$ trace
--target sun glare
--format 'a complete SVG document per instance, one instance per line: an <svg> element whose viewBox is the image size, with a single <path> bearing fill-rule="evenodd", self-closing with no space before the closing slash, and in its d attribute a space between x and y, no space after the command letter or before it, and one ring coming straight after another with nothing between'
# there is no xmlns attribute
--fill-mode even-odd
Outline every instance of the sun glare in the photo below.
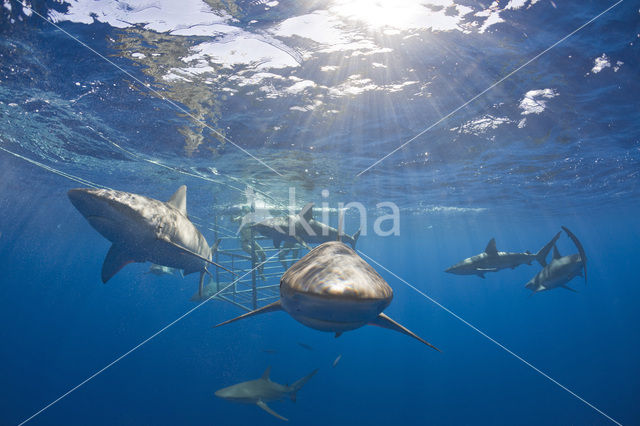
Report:
<svg viewBox="0 0 640 426"><path fill-rule="evenodd" d="M435 0L424 3L419 1L401 0L337 0L331 8L332 12L345 18L360 21L373 28L384 29L406 30L414 28L430 28L434 30L450 30L456 28L460 18L467 12L466 8L456 5L452 0Z"/></svg>

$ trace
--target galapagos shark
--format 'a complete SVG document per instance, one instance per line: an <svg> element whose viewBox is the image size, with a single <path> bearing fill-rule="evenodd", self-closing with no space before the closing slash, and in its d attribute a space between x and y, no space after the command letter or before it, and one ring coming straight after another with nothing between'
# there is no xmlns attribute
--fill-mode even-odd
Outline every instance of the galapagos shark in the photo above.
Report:
<svg viewBox="0 0 640 426"><path fill-rule="evenodd" d="M245 318L264 313L283 310L300 323L317 330L335 333L338 338L343 332L356 329L368 324L394 330L409 336L434 349L438 349L389 317L382 312L392 301L393 291L383 278L353 250L341 242L331 241L319 245L288 269L282 277L280 284L280 300L214 326L218 327Z"/></svg>
<svg viewBox="0 0 640 426"><path fill-rule="evenodd" d="M187 217L186 200L186 186L182 185L167 202L165 202L132 193L108 189L95 189L77 188L68 191L68 197L75 207L100 234L113 243L104 261L101 276L104 284L126 265L133 262L150 262L172 268L183 270L184 275L200 272L199 290L201 294L208 263L228 271L229 270L211 261L215 245L210 249L204 237Z"/></svg>
<svg viewBox="0 0 640 426"><path fill-rule="evenodd" d="M341 240L350 244L354 249L360 234L360 229L352 236L340 232L335 228L313 219L313 207L314 203L308 203L299 213L286 216L273 217L251 225L262 235L273 240L274 247L279 248L282 242L297 243L310 250L309 244L323 243L329 241Z"/></svg>
<svg viewBox="0 0 640 426"><path fill-rule="evenodd" d="M268 367L259 379L244 382L221 389L215 392L216 396L229 401L251 404L255 404L270 414L284 421L289 420L277 413L268 406L267 402L280 400L288 395L292 401L296 402L296 393L317 373L317 369L306 376L294 382L291 386L283 385L271 381L270 376L271 367Z"/></svg>
<svg viewBox="0 0 640 426"><path fill-rule="evenodd" d="M525 264L531 265L532 261L535 260L539 262L542 267L546 266L546 258L549 252L559 237L562 232L558 232L547 244L534 254L527 251L523 253L499 252L496 247L495 238L492 238L487 245L484 252L466 259L446 269L445 272L460 275L477 275L482 278L485 278L485 273L490 272L496 272L502 269L510 268L514 269L518 266Z"/></svg>
<svg viewBox="0 0 640 426"><path fill-rule="evenodd" d="M584 248L575 235L563 225L562 228L572 240L578 249L579 253L566 256L562 256L554 244L553 257L552 261L533 277L524 287L533 290L531 294L560 287L574 292L576 291L566 284L577 276L584 276L586 286L587 281L587 270L586 266L587 260Z"/></svg>

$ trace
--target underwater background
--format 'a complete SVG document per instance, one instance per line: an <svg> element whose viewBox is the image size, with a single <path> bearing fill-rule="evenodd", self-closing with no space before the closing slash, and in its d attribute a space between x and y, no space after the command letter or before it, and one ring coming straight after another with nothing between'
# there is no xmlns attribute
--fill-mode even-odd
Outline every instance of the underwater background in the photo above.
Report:
<svg viewBox="0 0 640 426"><path fill-rule="evenodd" d="M295 404L287 400L269 406L299 425L479 424L532 425L640 424L640 359L638 263L640 228L640 7L638 2L521 0L501 1L205 1L31 1L1 0L0 11L0 424L19 424L193 308L198 277L148 274L149 264L129 264L105 285L99 275L109 244L74 208L65 193L74 187L103 186L166 200L183 184L188 186L187 212L210 243L224 235L222 249L239 247L236 218L251 205L251 192L276 214L283 214L294 190L295 211L309 202L326 203L331 223L336 228L338 203L361 202L367 209L367 222L356 248L420 290L421 294L370 261L395 291L386 313L442 350L440 354L401 334L370 326L348 332L339 338L303 326L284 313L264 315L213 330L212 326L242 313L236 306L215 299L207 302L30 420L34 424L213 424L230 425L283 423L255 406L236 404L214 397L216 389L259 377L269 364L273 381L289 384L319 367L319 371L299 393ZM568 284L579 293L558 289L533 295L523 285L542 268L535 263L478 277L445 274L446 267L482 251L492 237L500 251L538 251L563 225L579 237L587 253L588 284L579 276ZM375 206L386 201L399 206L399 235L375 235L373 223L388 212ZM345 230L351 235L363 224L355 210L346 213ZM578 252L564 233L557 244L562 255Z"/></svg>

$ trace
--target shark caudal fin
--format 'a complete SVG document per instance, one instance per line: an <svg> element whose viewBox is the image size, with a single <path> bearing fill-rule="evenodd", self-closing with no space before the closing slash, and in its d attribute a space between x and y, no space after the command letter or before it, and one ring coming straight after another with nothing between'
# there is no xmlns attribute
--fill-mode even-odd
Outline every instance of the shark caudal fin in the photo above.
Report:
<svg viewBox="0 0 640 426"><path fill-rule="evenodd" d="M290 398L294 403L296 400L296 392L300 390L318 371L318 369L314 369L311 373L295 382L289 387L290 391Z"/></svg>
<svg viewBox="0 0 640 426"><path fill-rule="evenodd" d="M429 343L412 332L383 313L381 313L373 320L367 324L389 329L400 332L413 338L436 350L440 352L438 348Z"/></svg>
<svg viewBox="0 0 640 426"><path fill-rule="evenodd" d="M356 244L361 232L360 228L351 238L351 241L349 241L350 244L355 251L356 248Z"/></svg>
<svg viewBox="0 0 640 426"><path fill-rule="evenodd" d="M578 249L581 259L583 266L585 282L585 286L587 283L587 270L586 266L587 260L586 254L582 245L575 235L567 228L565 226L561 226L561 227L567 234L572 240Z"/></svg>
<svg viewBox="0 0 640 426"><path fill-rule="evenodd" d="M535 254L535 257L538 262L544 268L547 264L546 259L549 252L554 246L561 234L559 231L550 241Z"/></svg>
<svg viewBox="0 0 640 426"><path fill-rule="evenodd" d="M271 312L278 311L282 310L282 306L279 300L275 302L242 315L232 319L226 321L216 325L213 328L219 327L242 319L261 314Z"/></svg>

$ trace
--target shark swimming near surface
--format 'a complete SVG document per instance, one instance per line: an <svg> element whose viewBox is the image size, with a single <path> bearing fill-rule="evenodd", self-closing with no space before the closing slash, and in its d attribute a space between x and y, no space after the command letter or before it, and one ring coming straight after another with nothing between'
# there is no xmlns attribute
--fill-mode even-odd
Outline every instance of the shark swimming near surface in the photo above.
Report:
<svg viewBox="0 0 640 426"><path fill-rule="evenodd" d="M212 253L215 247L209 247L204 237L187 217L186 200L186 186L182 185L167 202L165 202L132 193L108 189L91 189L81 188L68 190L68 197L77 210L85 217L91 226L112 243L103 265L101 275L104 284L108 281L121 269L126 265L133 262L150 262L168 267L182 270L185 276L200 271L199 291L201 294L208 263L229 271L212 261Z"/></svg>
<svg viewBox="0 0 640 426"><path fill-rule="evenodd" d="M460 275L477 275L482 278L485 278L485 273L490 272L496 272L502 269L510 268L514 269L518 266L525 264L531 265L532 261L537 260L542 267L546 266L546 258L549 252L559 237L562 232L559 232L544 246L537 253L533 254L528 251L522 253L500 252L497 249L495 240L493 237L487 245L484 252L466 259L446 269L445 272Z"/></svg>
<svg viewBox="0 0 640 426"><path fill-rule="evenodd" d="M289 396L292 401L296 402L296 393L317 373L317 369L306 376L294 382L291 386L283 385L273 382L270 378L271 367L268 367L259 379L244 382L221 389L215 392L216 396L229 401L250 404L255 404L270 414L284 421L289 420L277 413L268 406L267 402L282 400L285 396Z"/></svg>
<svg viewBox="0 0 640 426"><path fill-rule="evenodd" d="M413 338L437 350L438 349L386 315L382 311L388 307L393 297L393 290L376 271L350 248L339 241L331 241L322 244L311 251L287 270L280 280L280 300L215 326L218 327L245 318L264 313L283 310L300 323L317 330L335 333L337 337L346 331L353 330L368 324L397 331Z"/></svg>
<svg viewBox="0 0 640 426"><path fill-rule="evenodd" d="M308 244L315 244L339 240L350 244L354 250L361 231L358 231L352 236L343 233L339 233L337 229L318 221L313 218L313 203L309 203L298 213L293 215L273 217L251 225L256 230L264 236L273 240L274 247L280 248L282 241L295 244L296 242L308 249L311 250Z"/></svg>
<svg viewBox="0 0 640 426"><path fill-rule="evenodd" d="M524 287L531 290L533 294L539 292L561 287L574 292L576 291L567 285L571 280L577 276L584 276L585 284L587 283L587 267L586 269L587 258L583 247L575 235L563 225L562 228L572 240L578 249L579 253L566 256L562 256L554 244L553 257L552 261L533 277Z"/></svg>

